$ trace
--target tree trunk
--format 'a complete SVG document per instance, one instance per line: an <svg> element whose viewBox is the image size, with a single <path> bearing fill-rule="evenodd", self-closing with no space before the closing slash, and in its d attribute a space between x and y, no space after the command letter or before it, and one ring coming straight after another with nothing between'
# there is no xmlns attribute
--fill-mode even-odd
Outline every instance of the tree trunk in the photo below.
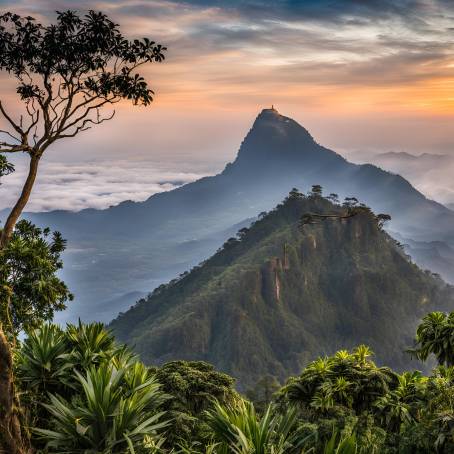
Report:
<svg viewBox="0 0 454 454"><path fill-rule="evenodd" d="M27 454L31 452L28 446L26 439L22 435L19 419L17 414L16 401L13 372L13 359L10 345L2 329L0 327L0 453L11 454Z"/></svg>
<svg viewBox="0 0 454 454"><path fill-rule="evenodd" d="M0 237L0 250L2 250L8 243L12 235L16 223L29 199L37 174L40 156L32 153L29 168L29 172L20 196L8 217L5 224Z"/></svg>
<svg viewBox="0 0 454 454"><path fill-rule="evenodd" d="M0 454L29 454L31 450L28 443L27 437L24 437L22 433L18 414L19 404L16 397L14 383L13 358L11 346L1 326L0 327ZM0 251L5 248L11 238L15 225L28 201L37 175L39 160L39 155L31 155L28 175L19 198L8 217L0 236ZM0 301L0 304L8 304L8 301Z"/></svg>

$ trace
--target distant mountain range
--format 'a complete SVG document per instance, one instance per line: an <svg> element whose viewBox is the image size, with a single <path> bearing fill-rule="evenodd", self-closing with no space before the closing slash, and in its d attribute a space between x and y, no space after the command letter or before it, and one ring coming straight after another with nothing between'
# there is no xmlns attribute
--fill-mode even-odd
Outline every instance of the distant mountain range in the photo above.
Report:
<svg viewBox="0 0 454 454"><path fill-rule="evenodd" d="M390 151L385 153L362 153L358 152L350 154L353 161L360 164L367 163L371 163L378 166L383 169L399 174L408 180L418 188L423 193L441 202L451 210L453 206L454 196L454 183L452 179L452 175L454 171L454 156L451 154L440 154L424 153L417 155L405 152L394 152Z"/></svg>
<svg viewBox="0 0 454 454"><path fill-rule="evenodd" d="M390 227L404 237L419 241L439 241L454 242L454 212L440 204L428 199L403 178L372 165L357 165L349 162L338 154L318 144L304 127L273 109L265 109L259 114L241 146L237 158L218 175L204 178L171 191L154 195L144 202L125 202L105 210L87 209L79 212L57 211L27 215L33 222L60 230L68 241L69 249L65 256L65 278L76 295L76 301L59 320L76 319L100 319L107 321L116 315L99 306L100 301L115 299L134 291L145 292L185 271L209 256L241 226L249 224L248 219L272 208L294 187L306 191L314 184L322 184L325 193L336 192L341 197L358 196L375 211L389 213L393 218Z"/></svg>
<svg viewBox="0 0 454 454"><path fill-rule="evenodd" d="M117 318L110 325L119 340L129 343L148 364L160 364L174 359L205 360L239 379L239 387L251 386L264 376L273 375L282 380L292 374L298 373L305 364L320 355L329 355L338 350L365 343L376 352L378 361L399 369L421 367L405 351L412 343L417 322L424 313L434 309L454 309L454 289L413 264L390 236L380 229L375 215L366 209L347 219L332 218L300 226L300 219L307 213L345 215L347 209L332 204L322 197L293 194L285 202L253 224L250 229L242 229L236 239L231 239L214 255L189 273L170 283L157 288L154 293Z"/></svg>

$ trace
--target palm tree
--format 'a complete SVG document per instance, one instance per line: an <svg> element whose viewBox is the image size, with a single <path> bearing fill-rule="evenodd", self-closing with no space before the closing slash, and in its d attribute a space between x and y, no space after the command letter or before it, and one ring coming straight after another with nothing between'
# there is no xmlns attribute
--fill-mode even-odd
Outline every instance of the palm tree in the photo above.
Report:
<svg viewBox="0 0 454 454"><path fill-rule="evenodd" d="M387 368L383 367L378 367L368 358L373 354L367 346L360 346L351 352L341 350L331 357L319 359L309 364L303 371L300 376L291 378L281 392L289 401L295 403L324 412L328 411L335 406L344 406L352 409L358 414L367 409L379 398L387 394L392 389L397 386L397 375Z"/></svg>
<svg viewBox="0 0 454 454"><path fill-rule="evenodd" d="M431 312L422 319L422 323L418 326L415 341L416 347L408 351L424 362L430 354L434 354L440 365L454 366L454 311L449 314L441 312Z"/></svg>
<svg viewBox="0 0 454 454"><path fill-rule="evenodd" d="M396 389L392 390L384 396L378 399L375 406L379 411L382 423L386 428L394 432L399 432L402 426L411 424L416 421L418 414L420 408L426 405L426 391L428 379L422 375L418 370L413 372L406 372L398 376L398 385Z"/></svg>

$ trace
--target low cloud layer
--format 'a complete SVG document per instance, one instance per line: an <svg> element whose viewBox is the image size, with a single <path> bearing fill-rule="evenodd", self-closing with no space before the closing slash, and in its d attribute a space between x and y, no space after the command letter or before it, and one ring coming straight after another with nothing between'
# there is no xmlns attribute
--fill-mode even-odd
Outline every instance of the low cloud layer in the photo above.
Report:
<svg viewBox="0 0 454 454"><path fill-rule="evenodd" d="M155 193L170 190L201 177L203 173L184 171L157 163L144 161L118 161L77 163L43 162L40 175L26 210L35 212L59 209L74 211L78 211L85 208L103 209L126 200L143 201ZM0 210L12 206L18 196L26 175L26 169L25 162L16 163L16 172L2 180L0 204Z"/></svg>
<svg viewBox="0 0 454 454"><path fill-rule="evenodd" d="M359 153L353 153L349 156L352 161L359 163L363 163L370 162L384 169L401 175L411 182L416 188L428 197L439 202L443 203L452 208L454 201L454 182L452 176L454 173L454 156L447 154L434 154L424 153L419 155L415 155L404 152L391 152L371 154L367 154Z"/></svg>

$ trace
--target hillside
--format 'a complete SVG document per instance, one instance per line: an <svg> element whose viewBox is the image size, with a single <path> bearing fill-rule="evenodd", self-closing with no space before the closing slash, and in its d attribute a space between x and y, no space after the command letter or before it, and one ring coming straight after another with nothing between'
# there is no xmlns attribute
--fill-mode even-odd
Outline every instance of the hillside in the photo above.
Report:
<svg viewBox="0 0 454 454"><path fill-rule="evenodd" d="M372 166L352 164L338 154L318 144L307 130L296 122L272 109L264 109L258 116L240 147L237 158L220 174L205 178L171 191L154 195L142 203L126 202L106 210L87 209L77 213L61 211L28 215L37 224L61 231L70 246L65 257L64 277L77 297L75 303L60 321L83 319L96 319L108 321L117 314L104 306L98 310L99 302L121 298L125 294L135 291L147 292L210 256L223 241L237 229L238 224L245 225L245 220L272 208L283 199L293 186L307 191L314 184L322 184L327 192L337 192L341 198L357 194L376 212L385 212L392 215L391 228L406 238L421 241L454 241L454 212L426 198L401 177Z"/></svg>
<svg viewBox="0 0 454 454"><path fill-rule="evenodd" d="M402 351L411 344L416 324L421 315L435 308L453 307L453 291L441 281L422 271L408 259L392 238L381 230L373 213L364 209L349 219L326 219L300 228L300 219L305 213L344 214L346 209L319 196L292 195L275 209L239 233L239 239L231 239L213 256L187 274L157 289L146 299L140 300L135 306L112 322L111 327L119 340L131 344L146 363L160 364L173 359L197 359L211 362L224 371L238 378L241 386L251 385L264 375L270 374L282 379L299 371L304 364L319 355L330 354L341 348L349 348L361 343L369 344L377 354L377 359L399 369L418 366Z"/></svg>

